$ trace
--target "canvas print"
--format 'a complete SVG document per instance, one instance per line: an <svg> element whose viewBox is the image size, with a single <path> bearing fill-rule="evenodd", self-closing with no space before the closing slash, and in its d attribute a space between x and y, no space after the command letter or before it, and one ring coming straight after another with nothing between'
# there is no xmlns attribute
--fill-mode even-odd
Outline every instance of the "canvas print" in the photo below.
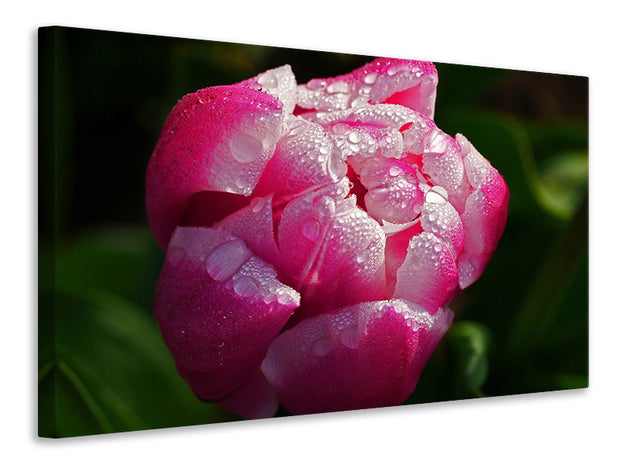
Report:
<svg viewBox="0 0 620 465"><path fill-rule="evenodd" d="M438 63L412 57L377 57L56 27L39 29L39 245L38 390L39 436L53 438L343 411L588 387L588 169L588 78Z"/></svg>

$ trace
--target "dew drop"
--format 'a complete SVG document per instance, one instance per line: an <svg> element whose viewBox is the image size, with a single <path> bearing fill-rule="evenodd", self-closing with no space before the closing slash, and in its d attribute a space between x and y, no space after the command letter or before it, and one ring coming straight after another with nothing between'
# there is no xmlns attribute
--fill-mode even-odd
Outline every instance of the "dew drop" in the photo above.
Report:
<svg viewBox="0 0 620 465"><path fill-rule="evenodd" d="M368 103L368 99L363 97L358 97L351 102L351 107L354 108L358 108L363 106L367 104Z"/></svg>
<svg viewBox="0 0 620 465"><path fill-rule="evenodd" d="M328 196L322 196L318 201L316 207L318 214L322 217L327 218L332 217L335 213L336 207L334 199Z"/></svg>
<svg viewBox="0 0 620 465"><path fill-rule="evenodd" d="M330 157L327 166L327 173L333 181L338 181L344 177L347 173L347 167L345 162L341 160L339 156L334 155Z"/></svg>
<svg viewBox="0 0 620 465"><path fill-rule="evenodd" d="M342 331L339 335L339 339L342 344L346 347L351 349L355 349L359 346L360 338L359 329L357 325L351 325L342 330Z"/></svg>
<svg viewBox="0 0 620 465"><path fill-rule="evenodd" d="M173 266L177 266L184 259L186 255L186 250L181 247L177 246L173 246L168 250L167 254L169 263Z"/></svg>
<svg viewBox="0 0 620 465"><path fill-rule="evenodd" d="M266 199L261 197L257 197L251 200L250 206L251 210L253 213L257 213L261 211L264 207L266 203Z"/></svg>
<svg viewBox="0 0 620 465"><path fill-rule="evenodd" d="M367 74L364 78L364 83L371 85L375 83L377 79L377 73L369 73L371 74Z"/></svg>
<svg viewBox="0 0 620 465"><path fill-rule="evenodd" d="M429 190L425 195L425 201L429 203L442 204L446 203L448 199L448 195L446 190L440 186L435 186Z"/></svg>
<svg viewBox="0 0 620 465"><path fill-rule="evenodd" d="M396 166L392 166L389 170L389 175L393 177L395 177L403 174L403 171L400 167Z"/></svg>
<svg viewBox="0 0 620 465"><path fill-rule="evenodd" d="M389 68L388 67L387 74L390 76L394 76L399 71L399 67L396 65L394 65Z"/></svg>
<svg viewBox="0 0 620 465"><path fill-rule="evenodd" d="M359 132L355 131L351 131L353 132L349 133L348 138L349 142L353 143L354 144L358 144L361 140L362 138Z"/></svg>
<svg viewBox="0 0 620 465"><path fill-rule="evenodd" d="M381 202L387 199L389 192L387 189L383 189L379 188L380 189L375 189L370 191L368 194L371 200L378 202Z"/></svg>
<svg viewBox="0 0 620 465"><path fill-rule="evenodd" d="M319 235L320 230L320 226L318 222L313 218L308 218L304 223L302 229L302 233L308 240L312 241L316 241Z"/></svg>
<svg viewBox="0 0 620 465"><path fill-rule="evenodd" d="M359 252L356 257L356 261L360 264L364 263L368 261L370 257L370 252L367 250L363 250Z"/></svg>
<svg viewBox="0 0 620 465"><path fill-rule="evenodd" d="M235 159L242 163L249 163L257 159L262 155L263 149L263 145L262 141L248 134L242 133L243 134L238 134L233 137L230 142L230 149L232 154Z"/></svg>
<svg viewBox="0 0 620 465"><path fill-rule="evenodd" d="M233 276L251 256L251 253L242 241L238 240L232 240L215 247L206 260L206 266L207 272L212 279L219 282L224 282Z"/></svg>
<svg viewBox="0 0 620 465"><path fill-rule="evenodd" d="M268 73L261 75L258 79L258 83L263 86L269 88L275 88L278 86L278 82L276 76L272 73Z"/></svg>
<svg viewBox="0 0 620 465"><path fill-rule="evenodd" d="M346 82L342 81L336 81L332 83L326 89L327 93L333 94L338 93L347 93L351 90L349 86Z"/></svg>
<svg viewBox="0 0 620 465"><path fill-rule="evenodd" d="M314 343L312 347L312 351L315 356L321 357L325 356L330 353L333 349L334 345L330 338L321 338Z"/></svg>
<svg viewBox="0 0 620 465"><path fill-rule="evenodd" d="M294 294L287 290L283 292L278 294L277 297L277 301L282 305L286 306L299 305L299 296Z"/></svg>
<svg viewBox="0 0 620 465"><path fill-rule="evenodd" d="M236 294L242 297L250 297L258 293L259 288L253 278L246 276L242 276L233 283L233 289Z"/></svg>

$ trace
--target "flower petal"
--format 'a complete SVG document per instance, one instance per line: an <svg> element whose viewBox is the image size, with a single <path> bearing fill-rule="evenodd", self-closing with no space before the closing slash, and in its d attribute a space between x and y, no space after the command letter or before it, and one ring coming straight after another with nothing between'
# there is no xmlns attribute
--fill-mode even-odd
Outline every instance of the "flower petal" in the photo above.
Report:
<svg viewBox="0 0 620 465"><path fill-rule="evenodd" d="M268 70L252 78L238 83L237 86L249 86L255 89L260 90L279 99L283 104L283 109L286 114L292 114L296 104L297 98L297 86L296 79L291 68L288 64L280 67Z"/></svg>
<svg viewBox="0 0 620 465"><path fill-rule="evenodd" d="M299 293L280 283L272 266L253 255L243 241L225 232L207 228L180 228L176 230L171 240L154 298L154 312L164 339L175 359L179 372L187 381L198 397L207 400L218 400L234 392L260 364L269 344L275 338L299 303Z"/></svg>
<svg viewBox="0 0 620 465"><path fill-rule="evenodd" d="M355 195L345 198L348 192L348 180L346 176L341 182L309 193L291 201L283 211L278 234L285 282L291 283L302 295L303 305L300 311L306 316L321 311L366 300L376 300L383 297L385 281L384 248L385 236L379 224L357 206Z"/></svg>
<svg viewBox="0 0 620 465"><path fill-rule="evenodd" d="M434 111L438 78L436 68L432 63L419 61L383 58L379 58L350 73L332 78L314 79L303 85L298 86L298 105L303 108L324 111L331 111L357 107L368 104L389 103L402 105L418 111L432 118Z"/></svg>
<svg viewBox="0 0 620 465"><path fill-rule="evenodd" d="M250 194L274 151L276 143L282 130L284 115L281 102L273 96L247 87L235 85L206 88L188 95L178 102L166 121L147 169L146 184L146 206L150 224L157 241L164 250L176 226L181 224L192 196L203 191L215 191L246 195Z"/></svg>
<svg viewBox="0 0 620 465"><path fill-rule="evenodd" d="M244 241L249 248L259 257L277 269L280 262L280 253L276 244L274 232L272 202L273 194L266 197L253 197L249 205L237 211L214 225L215 229L227 231L230 234Z"/></svg>
<svg viewBox="0 0 620 465"><path fill-rule="evenodd" d="M276 390L285 408L294 414L299 414L389 406L401 403L413 392L419 376L431 353L452 322L453 314L449 309L441 309L432 316L421 307L405 300L396 299L388 301L366 302L309 318L281 334L270 347L261 367L267 379Z"/></svg>
<svg viewBox="0 0 620 465"><path fill-rule="evenodd" d="M454 255L447 244L442 240L430 232L422 232L411 239L404 262L398 270L394 298L403 298L422 306L431 313L435 313L437 309L445 304L456 288L458 283L457 276L457 267Z"/></svg>
<svg viewBox="0 0 620 465"><path fill-rule="evenodd" d="M334 159L333 144L326 131L321 125L296 117L289 117L287 121L288 132L278 141L274 155L266 167L264 173L256 187L256 193L263 195L274 193L276 197L294 196L308 189L335 182L343 177L346 173L346 165L338 166L339 159Z"/></svg>
<svg viewBox="0 0 620 465"><path fill-rule="evenodd" d="M458 135L456 139L459 144L464 155L463 161L468 181L474 189L466 199L464 211L461 216L464 230L464 252L459 259L459 275L460 287L464 289L478 279L496 247L503 232L506 223L509 197L509 192L505 182L497 170L481 155L477 151L465 137Z"/></svg>

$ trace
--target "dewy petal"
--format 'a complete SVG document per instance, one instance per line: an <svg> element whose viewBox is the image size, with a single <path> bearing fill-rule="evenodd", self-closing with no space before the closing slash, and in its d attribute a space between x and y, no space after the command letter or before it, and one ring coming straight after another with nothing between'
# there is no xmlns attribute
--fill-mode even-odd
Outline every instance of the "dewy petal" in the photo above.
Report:
<svg viewBox="0 0 620 465"><path fill-rule="evenodd" d="M406 299L422 306L431 313L435 313L439 307L443 306L452 295L458 284L456 263L455 258L450 248L443 240L429 232L422 232L412 238L409 244L407 255L402 265L398 270L394 297Z"/></svg>
<svg viewBox="0 0 620 465"><path fill-rule="evenodd" d="M496 247L503 232L506 222L509 197L509 192L505 182L497 170L481 155L477 151L463 135L457 135L456 139L460 146L463 153L463 161L468 181L474 190L469 195L466 200L464 211L461 216L464 230L464 252L459 259L459 284L461 288L465 288L474 282L480 276Z"/></svg>
<svg viewBox="0 0 620 465"><path fill-rule="evenodd" d="M274 155L266 167L264 173L256 187L256 193L263 195L274 193L276 197L295 195L314 187L332 183L342 178L346 173L346 166L334 153L332 141L328 136L327 131L321 125L296 117L291 116L287 120L288 131L280 139L277 144ZM340 160L341 166L339 171L337 164Z"/></svg>
<svg viewBox="0 0 620 465"><path fill-rule="evenodd" d="M422 208L424 196L419 184L418 173L417 169L400 160L378 156L365 158L361 154L349 159L351 165L368 191L364 198L366 207L369 214L378 221L402 224L410 222L419 215Z"/></svg>
<svg viewBox="0 0 620 465"><path fill-rule="evenodd" d="M298 105L303 108L324 111L331 111L357 107L368 104L388 103L402 105L420 112L431 118L433 117L438 79L436 68L432 63L419 61L383 58L379 58L348 74L331 78L319 79L313 79L306 84L298 86Z"/></svg>
<svg viewBox="0 0 620 465"><path fill-rule="evenodd" d="M273 194L266 197L253 197L249 205L237 211L214 225L214 228L226 231L236 237L242 239L251 250L259 257L277 269L280 262L280 254L275 240L272 209L272 202Z"/></svg>
<svg viewBox="0 0 620 465"><path fill-rule="evenodd" d="M175 227L182 223L186 209L193 195L205 191L215 191L246 195L250 194L273 153L283 127L284 115L281 101L270 95L248 87L235 85L206 88L188 95L178 102L166 121L147 169L146 184L146 205L150 226L160 246L165 250Z"/></svg>
<svg viewBox="0 0 620 465"><path fill-rule="evenodd" d="M341 182L311 192L291 201L283 211L278 234L282 260L283 279L302 293L303 305L300 310L305 316L340 306L367 300L383 299L385 280L384 249L385 236L379 224L356 205L355 195L345 198L348 193L348 180L346 176Z"/></svg>
<svg viewBox="0 0 620 465"><path fill-rule="evenodd" d="M270 347L261 367L267 379L276 390L285 408L294 414L299 414L389 406L401 403L413 392L422 369L439 341L451 324L453 313L448 309L440 309L433 316L419 306L405 300L395 299L388 301L366 302L309 318L281 334Z"/></svg>
<svg viewBox="0 0 620 465"><path fill-rule="evenodd" d="M254 77L236 84L239 86L249 86L255 89L260 90L279 99L283 104L283 109L286 114L292 114L296 104L297 98L297 86L296 79L289 64L260 73Z"/></svg>
<svg viewBox="0 0 620 465"><path fill-rule="evenodd" d="M447 191L450 201L459 212L463 211L464 203L465 199L469 193L470 189L465 176L465 171L461 155L461 151L456 141L438 128L434 128L425 138L424 145L423 163L425 172L435 184L442 186Z"/></svg>
<svg viewBox="0 0 620 465"><path fill-rule="evenodd" d="M206 400L220 400L236 391L260 364L269 345L283 327L299 303L300 297L297 292L278 281L274 268L257 257L248 249L243 241L225 232L207 228L187 228L179 227L170 241L165 262L156 289L154 301L154 313L165 341L173 355L179 372L187 381L197 396Z"/></svg>

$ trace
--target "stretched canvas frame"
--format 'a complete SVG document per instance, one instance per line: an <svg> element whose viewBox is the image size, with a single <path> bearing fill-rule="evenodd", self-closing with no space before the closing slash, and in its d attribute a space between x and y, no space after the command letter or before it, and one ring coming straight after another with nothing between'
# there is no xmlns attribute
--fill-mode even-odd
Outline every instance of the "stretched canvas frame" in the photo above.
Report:
<svg viewBox="0 0 620 465"><path fill-rule="evenodd" d="M164 257L148 229L144 203L145 170L165 118L180 97L203 87L241 82L267 69L289 63L301 84L312 77L344 74L375 58L369 57L63 28L43 28L39 33L39 435L46 437L62 437L239 420L218 406L198 400L178 374L151 313L152 296ZM504 176L512 194L506 232L483 277L454 302L455 322L429 361L408 404L583 387L588 386L587 268L587 78L438 64L437 124L449 134L464 133ZM276 415L289 415L282 408Z"/></svg>

